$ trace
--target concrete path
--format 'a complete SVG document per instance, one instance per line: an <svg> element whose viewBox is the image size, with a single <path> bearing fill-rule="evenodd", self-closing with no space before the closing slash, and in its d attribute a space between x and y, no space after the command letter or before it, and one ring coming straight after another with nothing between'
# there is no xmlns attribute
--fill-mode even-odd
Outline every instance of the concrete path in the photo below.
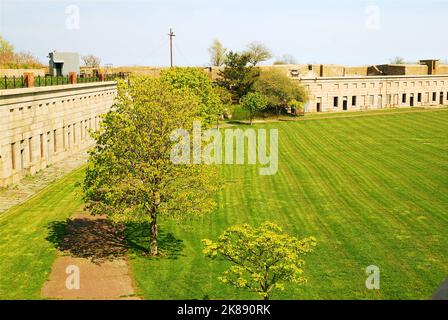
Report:
<svg viewBox="0 0 448 320"><path fill-rule="evenodd" d="M1 214L10 208L26 201L38 192L53 182L59 179L87 162L88 155L85 150L69 156L69 157L54 164L32 176L26 177L16 184L5 188L0 188L0 214Z"/></svg>
<svg viewBox="0 0 448 320"><path fill-rule="evenodd" d="M78 258L67 256L62 256L57 258L53 266L49 279L42 289L41 294L43 298L50 299L60 299L73 300L78 299L87 300L91 299L98 300L135 299L131 278L129 274L127 263L124 259L119 259L112 261L107 261L97 264L85 258Z"/></svg>
<svg viewBox="0 0 448 320"><path fill-rule="evenodd" d="M126 250L122 230L118 229L104 218L95 218L79 213L63 224L56 227L52 233L55 244L59 250L59 256L54 263L48 280L41 290L41 297L48 299L61 299L72 300L76 299L87 300L97 300L140 299L135 294L125 254Z"/></svg>

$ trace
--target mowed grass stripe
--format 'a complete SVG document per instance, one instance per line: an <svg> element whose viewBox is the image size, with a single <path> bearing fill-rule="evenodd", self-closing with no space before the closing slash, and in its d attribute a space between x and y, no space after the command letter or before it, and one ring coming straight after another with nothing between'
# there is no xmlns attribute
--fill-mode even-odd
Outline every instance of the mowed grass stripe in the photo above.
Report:
<svg viewBox="0 0 448 320"><path fill-rule="evenodd" d="M413 196L421 196L419 190L425 190L424 194L428 195L428 189L441 175L431 176L427 177L428 174L426 166L432 163L427 161L428 157L427 156L419 162L419 158L423 152L417 152L414 148L407 156L406 154L404 159L396 156L401 154L402 148L409 144L405 141L400 141L400 144L390 146L394 149L392 152L385 152L389 146L387 145L383 148L381 158L377 158L376 161L381 161L385 167L392 168L387 171L394 179L390 180L399 185L404 189L414 184L418 184L425 187L423 188L414 188L417 193ZM404 179L400 178L400 170L397 170L404 164L406 166L413 166L416 170L412 171L410 175L403 176ZM439 181L438 185L431 190L432 195L439 199L443 199ZM401 193L399 196L401 200L408 198L406 193ZM372 170L374 170L375 166L371 166Z"/></svg>
<svg viewBox="0 0 448 320"><path fill-rule="evenodd" d="M323 158L310 155L306 161L315 165L315 170L320 172L324 177L325 183L318 189L330 198L332 206L328 208L327 213L322 219L331 222L337 216L338 224L333 226L332 230L336 233L334 237L344 244L340 246L342 250L347 250L346 256L350 263L354 263L353 257L350 253L354 248L356 240L364 229L361 222L357 217L356 209L349 206L350 210L341 214L336 209L342 206L352 205L355 203L356 191L351 190L352 183L345 181L351 177L338 175L339 170L334 169L339 166L339 163L328 157ZM309 130L302 140L309 141L315 148L319 146L318 142L326 138L320 136L321 130ZM358 254L356 264L361 260L373 260L370 255L373 250L364 250L364 252ZM352 236L350 241L344 241L347 235ZM360 264L358 268L361 272L358 272L358 275L362 275L362 267ZM310 145L302 147L304 149L310 149ZM345 197L344 193L355 197ZM341 191L341 185L347 186ZM360 287L364 283L359 280ZM354 219L358 220L358 223L354 223ZM358 225L361 228L353 228ZM333 165L330 168L329 164Z"/></svg>
<svg viewBox="0 0 448 320"><path fill-rule="evenodd" d="M375 166L378 161L380 161L385 165L389 164L387 163L394 157L389 157L393 155L391 152L390 156L385 154L387 153L383 151L385 150L383 147L382 153L385 155L380 158L376 159L373 163L374 164L372 167L368 168L367 163L368 162L364 162L363 166L366 167L370 170L375 170ZM396 149L394 153L395 153L396 155L399 150L400 146L404 145L401 142L400 145L396 146L395 149ZM392 161L394 162L389 162L393 164L392 168L396 167L395 168L395 172L398 164L396 161ZM388 174L395 174L394 170L390 170L389 169ZM430 184L432 180L426 179L426 182ZM435 192L439 192L440 188L438 188L433 191ZM417 157L412 157L408 159L411 161ZM420 174L421 177L424 178L424 174ZM400 182L400 179L396 179L396 181ZM349 167L346 169L348 170L351 168ZM367 158L367 161L369 161L369 158ZM399 161L403 161L400 158Z"/></svg>
<svg viewBox="0 0 448 320"><path fill-rule="evenodd" d="M374 216L378 216L378 213L373 212L372 211L369 215L373 217ZM358 225L357 223L353 223L353 225ZM347 183L347 185L350 185L350 183ZM370 204L372 200L370 200L369 202ZM371 225L375 226L375 224L373 224ZM335 159L331 159L332 161ZM341 195L342 197L344 196L342 195ZM368 223L370 224L372 223ZM373 251L373 248L372 249Z"/></svg>
<svg viewBox="0 0 448 320"><path fill-rule="evenodd" d="M305 188L304 191L306 196L311 192L310 196L305 198L312 199L311 204L316 204L321 203L318 194L325 194L323 205L319 206L314 205L314 210L308 208L304 211L298 213L297 217L308 221L308 225L318 226L318 230L313 229L313 234L320 234L319 238L319 249L324 251L325 255L312 254L310 258L307 269L311 274L310 283L313 283L312 289L323 294L329 292L338 287L345 273L345 270L341 272L348 264L351 264L351 256L347 247L341 245L341 237L338 236L339 232L333 228L330 227L328 219L332 213L332 205L334 201L333 197L329 197L331 191L326 183L328 176L325 170L320 170L319 164L307 153L308 145L304 145L299 147L305 158L299 160L303 160L306 165L304 166L297 165L297 158L295 162L288 159L284 162L293 164L295 169L305 168L309 170L307 176L314 178L315 189ZM316 265L326 264L328 269L324 277L318 274L313 278ZM306 137L299 141L309 141ZM299 230L298 234L303 234L303 230ZM295 176L292 172L286 175ZM319 173L321 178L317 179ZM316 260L319 256L322 259ZM321 286L316 288L316 284ZM312 287L310 285L303 288ZM301 206L300 201L297 205ZM319 296L313 296L314 299ZM331 260L331 265L328 264Z"/></svg>

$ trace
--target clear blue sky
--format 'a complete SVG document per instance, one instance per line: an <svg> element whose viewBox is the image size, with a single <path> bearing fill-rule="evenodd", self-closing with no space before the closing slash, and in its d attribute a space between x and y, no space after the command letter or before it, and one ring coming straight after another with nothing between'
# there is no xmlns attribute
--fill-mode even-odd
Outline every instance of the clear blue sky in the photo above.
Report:
<svg viewBox="0 0 448 320"><path fill-rule="evenodd" d="M64 51L76 51L82 54L92 53L101 57L103 63L111 63L115 65L165 65L169 64L167 32L172 26L176 34L174 50L176 65L206 65L209 59L207 49L214 38L220 39L227 48L241 51L250 40L264 42L276 56L291 54L301 63L331 63L353 65L383 63L396 56L401 56L410 61L415 61L421 58L438 58L444 60L448 59L448 0L378 0L374 1L354 0L267 0L192 0L188 1L170 0L0 0L0 34L12 43L16 49L30 51L45 63L47 53L53 50ZM79 8L79 25L76 13ZM75 11L68 5L76 5Z"/></svg>

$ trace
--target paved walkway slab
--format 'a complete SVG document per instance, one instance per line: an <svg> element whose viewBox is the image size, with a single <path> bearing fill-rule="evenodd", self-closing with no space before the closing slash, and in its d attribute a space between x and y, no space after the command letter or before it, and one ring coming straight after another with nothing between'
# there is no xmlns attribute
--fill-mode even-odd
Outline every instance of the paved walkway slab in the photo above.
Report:
<svg viewBox="0 0 448 320"><path fill-rule="evenodd" d="M22 203L26 201L38 192L53 182L61 178L67 174L78 168L87 162L88 156L87 151L85 150L72 155L67 158L55 163L32 176L26 177L16 184L5 188L0 188L0 214L14 206Z"/></svg>

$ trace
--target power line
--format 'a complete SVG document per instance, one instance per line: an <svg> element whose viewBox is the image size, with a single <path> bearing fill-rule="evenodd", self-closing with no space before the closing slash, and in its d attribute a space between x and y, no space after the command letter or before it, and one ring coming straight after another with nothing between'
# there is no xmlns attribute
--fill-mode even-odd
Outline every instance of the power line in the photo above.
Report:
<svg viewBox="0 0 448 320"><path fill-rule="evenodd" d="M180 47L179 40L176 44L175 42L174 45L175 53L178 52L182 58L183 60L187 65L188 67L190 64L190 62L186 55L184 55L184 54Z"/></svg>
<svg viewBox="0 0 448 320"><path fill-rule="evenodd" d="M150 47L146 55L152 56L160 52L160 50L168 48L167 43L166 45L166 40L164 36L162 36L157 39L150 44Z"/></svg>

